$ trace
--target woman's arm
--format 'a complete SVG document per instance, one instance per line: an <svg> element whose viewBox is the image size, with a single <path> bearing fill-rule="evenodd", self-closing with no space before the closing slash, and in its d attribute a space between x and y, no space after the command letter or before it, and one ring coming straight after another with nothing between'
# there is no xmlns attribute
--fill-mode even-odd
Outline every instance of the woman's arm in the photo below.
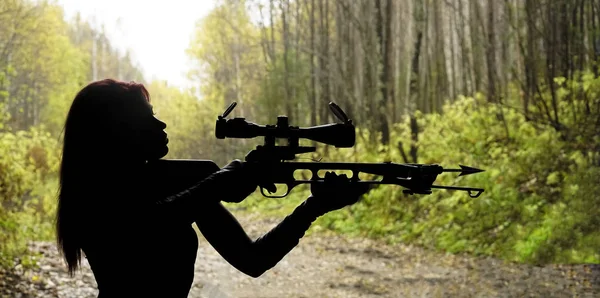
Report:
<svg viewBox="0 0 600 298"><path fill-rule="evenodd" d="M219 202L240 202L257 189L257 174L243 169L238 161L230 164L194 186L170 198L163 200L155 206L163 206L156 209L163 214L168 214L175 220L183 219L190 223L194 220L204 236L223 258L240 271L252 277L257 277L273 267L296 246L312 223L320 216L328 212L339 209L356 202L361 195L368 190L359 184L350 184L348 178L343 175L338 177L333 173L328 172L325 176L325 182L312 184L310 189L313 194L299 206L272 230L255 240L250 239L235 217Z"/></svg>
<svg viewBox="0 0 600 298"><path fill-rule="evenodd" d="M199 210L198 216L195 220L200 230L208 241L217 251L223 257L233 266L244 273L253 277L258 277L273 267L288 253L296 246L314 221L320 216L328 212L340 209L357 202L361 196L371 190L368 184L353 183L344 175L338 176L334 173L327 171L323 182L311 184L311 195L289 215L273 229L256 240L251 240L232 214L219 203L204 205L205 209Z"/></svg>
<svg viewBox="0 0 600 298"><path fill-rule="evenodd" d="M170 169L164 166L158 170L150 173L155 176L154 180L148 179L145 188L145 196L150 198L152 212L164 217L173 218L191 223L195 220L197 210L203 210L222 201L233 202L241 202L257 188L257 182L247 177L253 177L241 169L241 162L236 160L221 169L214 165L216 169L210 169L213 173L200 173L202 179L196 182L180 181L178 180L189 180L198 175L198 169L191 174L188 168L186 173L180 174L177 170L181 170L182 166L178 164L177 169ZM170 172L175 177L162 177ZM200 170L206 171L205 166L201 164ZM218 197L210 194L219 194Z"/></svg>
<svg viewBox="0 0 600 298"><path fill-rule="evenodd" d="M258 277L273 267L298 244L313 221L322 214L310 206L311 197L296 208L293 213L288 216L272 230L255 240L250 239L235 217L220 203L204 205L195 220L199 229L206 239L227 262L242 272L253 277Z"/></svg>

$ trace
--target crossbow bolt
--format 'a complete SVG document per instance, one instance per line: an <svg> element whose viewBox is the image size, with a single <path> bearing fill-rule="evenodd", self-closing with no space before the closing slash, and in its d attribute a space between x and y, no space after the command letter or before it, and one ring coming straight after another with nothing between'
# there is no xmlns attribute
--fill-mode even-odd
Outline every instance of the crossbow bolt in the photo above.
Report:
<svg viewBox="0 0 600 298"><path fill-rule="evenodd" d="M485 171L477 168L462 165L458 165L460 166L462 170L459 176L463 176L471 174L479 173Z"/></svg>
<svg viewBox="0 0 600 298"><path fill-rule="evenodd" d="M444 169L443 172L460 172L459 176L464 176L481 172L485 171L483 170L472 167L462 165L458 165L460 166L460 169Z"/></svg>

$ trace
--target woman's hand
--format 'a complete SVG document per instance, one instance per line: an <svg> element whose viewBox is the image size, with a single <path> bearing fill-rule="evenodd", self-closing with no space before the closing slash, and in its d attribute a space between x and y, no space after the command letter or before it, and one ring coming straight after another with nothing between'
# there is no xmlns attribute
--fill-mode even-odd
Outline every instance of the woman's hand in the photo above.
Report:
<svg viewBox="0 0 600 298"><path fill-rule="evenodd" d="M266 167L256 167L245 164L239 160L235 159L228 164L216 173L216 175L220 181L225 194L221 200L226 202L235 203L239 203L254 192L259 185L271 192L276 192L276 186L272 183L266 183L263 181L268 181L269 174L265 168Z"/></svg>
<svg viewBox="0 0 600 298"><path fill-rule="evenodd" d="M353 182L344 174L340 175L339 176L332 172L327 172L324 177L324 181L311 184L311 190L312 196L309 198L311 207L316 208L321 214L340 209L344 207L355 203L372 188L369 184Z"/></svg>

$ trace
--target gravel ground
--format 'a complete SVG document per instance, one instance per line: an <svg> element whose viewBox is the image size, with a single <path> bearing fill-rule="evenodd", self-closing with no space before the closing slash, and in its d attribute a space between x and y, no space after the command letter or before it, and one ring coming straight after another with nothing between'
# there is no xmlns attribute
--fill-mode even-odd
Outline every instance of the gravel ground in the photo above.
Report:
<svg viewBox="0 0 600 298"><path fill-rule="evenodd" d="M387 245L376 241L364 239L348 239L337 235L314 234L308 236L274 268L256 279L244 275L225 262L201 236L194 284L189 296L194 298L281 297L513 297L600 297L600 265L553 265L544 267L510 264L491 258L478 258L441 254L406 245ZM0 297L97 297L96 284L87 263L83 261L83 269L75 278L69 278L53 243L36 242L31 244L30 249L42 253L39 263L39 268L28 270L18 267L10 272L0 272ZM256 237L275 225L277 220L258 219L247 215L237 215L251 237Z"/></svg>

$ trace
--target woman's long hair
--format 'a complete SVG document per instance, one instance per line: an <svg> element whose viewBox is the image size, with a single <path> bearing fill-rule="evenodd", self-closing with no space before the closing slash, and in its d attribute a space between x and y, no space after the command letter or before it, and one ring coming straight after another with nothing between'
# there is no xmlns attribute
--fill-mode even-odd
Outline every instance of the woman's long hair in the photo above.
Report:
<svg viewBox="0 0 600 298"><path fill-rule="evenodd" d="M133 101L143 96L145 100L150 101L149 93L142 84L105 79L91 83L85 87L75 96L67 116L64 128L63 146L60 170L60 182L58 194L58 205L56 217L56 228L58 245L71 275L79 268L81 263L82 247L86 230L96 217L101 209L97 208L102 202L102 189L108 185L106 179L117 173L116 163L110 162L118 160L120 152L117 135L119 130L127 116L127 108Z"/></svg>

